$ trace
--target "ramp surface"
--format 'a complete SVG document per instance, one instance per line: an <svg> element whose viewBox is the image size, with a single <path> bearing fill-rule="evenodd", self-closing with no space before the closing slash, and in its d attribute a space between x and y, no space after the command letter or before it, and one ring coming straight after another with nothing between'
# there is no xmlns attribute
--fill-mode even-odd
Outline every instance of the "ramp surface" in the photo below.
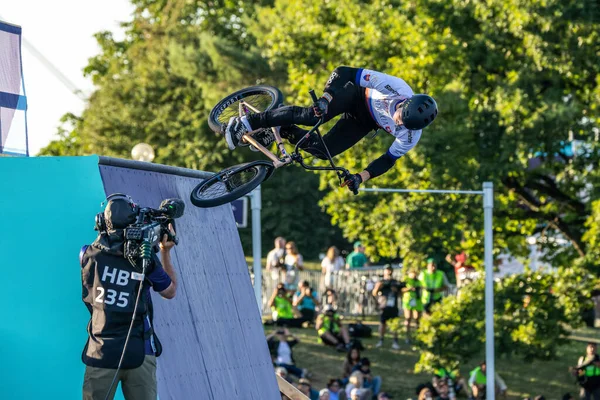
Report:
<svg viewBox="0 0 600 400"><path fill-rule="evenodd" d="M153 292L155 310L155 327L165 351L158 361L159 399L230 399L257 400L280 398L259 314L232 211L229 205L208 209L195 208L189 201L189 194L200 180L188 177L110 166L100 165L100 171L107 194L118 192L127 193L142 206L157 207L162 199L176 197L186 200L185 216L176 221L180 244L172 251L179 284L177 296L172 300L165 300Z"/></svg>

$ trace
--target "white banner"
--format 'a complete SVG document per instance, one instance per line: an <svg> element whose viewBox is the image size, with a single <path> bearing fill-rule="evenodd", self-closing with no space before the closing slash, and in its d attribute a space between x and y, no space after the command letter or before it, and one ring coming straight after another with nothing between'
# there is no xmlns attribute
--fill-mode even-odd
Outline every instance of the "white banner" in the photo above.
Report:
<svg viewBox="0 0 600 400"><path fill-rule="evenodd" d="M22 73L21 42L21 27L0 21L0 154L28 156L27 120L26 119L27 101Z"/></svg>

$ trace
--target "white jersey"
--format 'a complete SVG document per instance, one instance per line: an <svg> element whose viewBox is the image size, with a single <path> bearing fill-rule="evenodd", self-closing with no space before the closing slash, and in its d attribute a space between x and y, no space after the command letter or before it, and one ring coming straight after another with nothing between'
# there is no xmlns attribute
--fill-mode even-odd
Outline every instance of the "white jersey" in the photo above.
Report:
<svg viewBox="0 0 600 400"><path fill-rule="evenodd" d="M356 83L366 89L366 95L367 105L373 119L378 125L396 138L388 151L389 155L396 159L400 158L416 145L421 136L422 130L409 130L403 126L396 126L393 116L399 103L413 96L414 93L410 86L402 79L385 74L376 71L364 69L359 69L356 78Z"/></svg>

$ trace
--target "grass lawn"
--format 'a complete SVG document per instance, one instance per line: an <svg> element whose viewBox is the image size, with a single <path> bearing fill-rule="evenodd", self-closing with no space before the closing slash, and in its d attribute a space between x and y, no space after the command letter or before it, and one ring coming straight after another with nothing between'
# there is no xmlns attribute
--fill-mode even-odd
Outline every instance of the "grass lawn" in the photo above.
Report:
<svg viewBox="0 0 600 400"><path fill-rule="evenodd" d="M508 399L519 399L529 396L533 397L542 393L547 399L560 399L564 393L569 392L577 397L579 388L568 373L568 367L576 364L577 360L585 351L585 343L571 339L568 344L558 351L556 360L552 361L527 364L517 359L507 359L497 355L497 371L508 385ZM378 338L374 337L369 339L363 339L363 344L366 349L362 354L370 359L372 364L371 369L373 374L383 376L383 389L398 399L416 398L414 390L417 385L431 379L429 374L414 374L413 369L419 355L400 338L401 350L391 350L392 339L387 337L383 349L374 348ZM334 349L318 344L315 329L290 329L302 342L294 348L294 355L297 365L302 368L308 368L313 375L311 379L314 388L318 390L323 389L329 377L340 377L344 353L338 353ZM483 355L474 358L471 365L461 367L461 374L468 378L468 372L474 368ZM598 339L598 330L577 331L579 337ZM264 328L268 334L273 330L273 326ZM375 333L377 327L373 326Z"/></svg>

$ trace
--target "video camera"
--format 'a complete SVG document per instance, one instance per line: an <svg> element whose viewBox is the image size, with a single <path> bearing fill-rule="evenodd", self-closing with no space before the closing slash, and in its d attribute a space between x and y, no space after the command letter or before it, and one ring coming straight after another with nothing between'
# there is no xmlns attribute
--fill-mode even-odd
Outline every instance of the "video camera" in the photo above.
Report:
<svg viewBox="0 0 600 400"><path fill-rule="evenodd" d="M183 201L179 199L165 199L160 204L159 209L147 208L140 208L136 217L136 221L124 229L125 245L124 256L129 259L140 259L148 260L151 255L151 250L155 248L161 241L164 235L168 235L168 239L178 245L178 238L170 233L169 224L173 225L175 231L175 224L174 219L180 218L184 213L185 205Z"/></svg>

